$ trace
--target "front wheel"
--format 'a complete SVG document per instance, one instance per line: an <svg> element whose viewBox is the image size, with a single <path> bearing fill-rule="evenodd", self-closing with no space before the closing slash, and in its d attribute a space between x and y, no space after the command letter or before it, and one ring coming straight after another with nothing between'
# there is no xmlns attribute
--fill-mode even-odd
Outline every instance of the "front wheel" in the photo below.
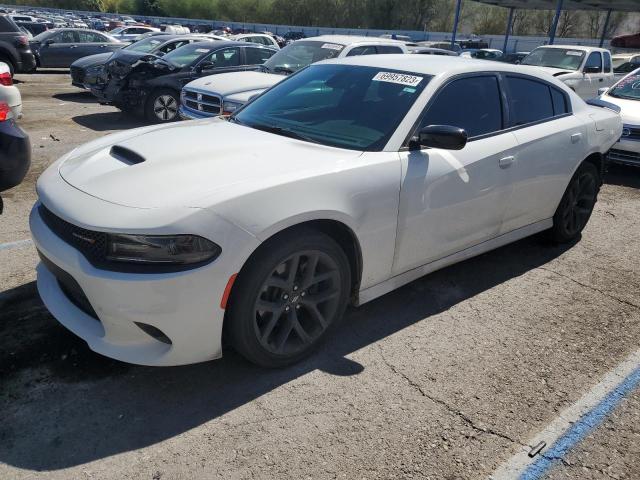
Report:
<svg viewBox="0 0 640 480"><path fill-rule="evenodd" d="M226 331L234 348L250 361L264 367L281 367L298 361L311 353L327 336L343 316L350 295L351 275L348 261L343 250L332 238L322 233L311 230L304 230L281 235L266 242L243 269L234 287L226 319Z"/></svg>
<svg viewBox="0 0 640 480"><path fill-rule="evenodd" d="M152 92L147 100L145 110L145 116L148 121L156 123L166 123L174 121L178 119L179 100L179 96L176 91L169 89L160 89Z"/></svg>
<svg viewBox="0 0 640 480"><path fill-rule="evenodd" d="M578 169L572 178L553 217L554 225L550 232L553 240L560 243L570 242L579 236L589 220L596 202L600 186L600 176L596 167L591 162L584 162Z"/></svg>

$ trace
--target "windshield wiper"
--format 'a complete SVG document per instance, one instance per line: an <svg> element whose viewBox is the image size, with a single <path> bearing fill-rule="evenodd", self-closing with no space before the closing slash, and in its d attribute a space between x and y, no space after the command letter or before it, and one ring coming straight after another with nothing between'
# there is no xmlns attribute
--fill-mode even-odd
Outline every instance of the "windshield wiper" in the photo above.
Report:
<svg viewBox="0 0 640 480"><path fill-rule="evenodd" d="M291 74L295 72L291 69L286 67L277 66L279 67L274 67L273 71L277 73L282 73Z"/></svg>
<svg viewBox="0 0 640 480"><path fill-rule="evenodd" d="M317 140L286 128L280 127L257 124L247 125L255 129L295 139L317 144L322 143Z"/></svg>

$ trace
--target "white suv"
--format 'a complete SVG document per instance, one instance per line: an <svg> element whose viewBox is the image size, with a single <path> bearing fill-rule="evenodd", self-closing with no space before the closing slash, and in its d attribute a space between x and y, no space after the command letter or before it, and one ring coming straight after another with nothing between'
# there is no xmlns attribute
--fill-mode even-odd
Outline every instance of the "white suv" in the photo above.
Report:
<svg viewBox="0 0 640 480"><path fill-rule="evenodd" d="M549 73L563 82L584 99L595 98L600 88L612 86L615 82L610 51L605 49L592 47L555 45L538 47L522 60L521 64L543 67Z"/></svg>
<svg viewBox="0 0 640 480"><path fill-rule="evenodd" d="M322 60L363 55L380 54L393 54L410 53L404 43L396 40L366 37L329 35L298 40L287 46L264 63L263 68L264 72L238 72L200 78L187 84L182 91L180 114L184 119L197 119L232 113L253 98L291 74L311 64Z"/></svg>

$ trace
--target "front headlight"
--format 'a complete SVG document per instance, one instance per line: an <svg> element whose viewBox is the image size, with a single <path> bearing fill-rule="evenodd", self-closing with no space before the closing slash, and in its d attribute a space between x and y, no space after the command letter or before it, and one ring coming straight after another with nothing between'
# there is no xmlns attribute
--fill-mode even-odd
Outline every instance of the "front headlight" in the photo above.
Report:
<svg viewBox="0 0 640 480"><path fill-rule="evenodd" d="M239 102L224 101L223 104L223 115L230 115L243 106L243 104Z"/></svg>
<svg viewBox="0 0 640 480"><path fill-rule="evenodd" d="M173 235L167 236L151 235L108 234L107 239L107 252L106 259L110 261L150 265L186 265L203 264L213 260L221 253L221 248L214 243L204 238L193 235Z"/></svg>

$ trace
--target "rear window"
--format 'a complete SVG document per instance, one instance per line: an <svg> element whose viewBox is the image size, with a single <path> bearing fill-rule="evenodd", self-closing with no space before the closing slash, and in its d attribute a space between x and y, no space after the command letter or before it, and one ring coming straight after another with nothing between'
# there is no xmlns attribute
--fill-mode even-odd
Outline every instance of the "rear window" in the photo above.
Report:
<svg viewBox="0 0 640 480"><path fill-rule="evenodd" d="M20 32L20 30L16 24L8 17L4 16L0 16L0 32L3 33L10 32L14 33L16 32Z"/></svg>

